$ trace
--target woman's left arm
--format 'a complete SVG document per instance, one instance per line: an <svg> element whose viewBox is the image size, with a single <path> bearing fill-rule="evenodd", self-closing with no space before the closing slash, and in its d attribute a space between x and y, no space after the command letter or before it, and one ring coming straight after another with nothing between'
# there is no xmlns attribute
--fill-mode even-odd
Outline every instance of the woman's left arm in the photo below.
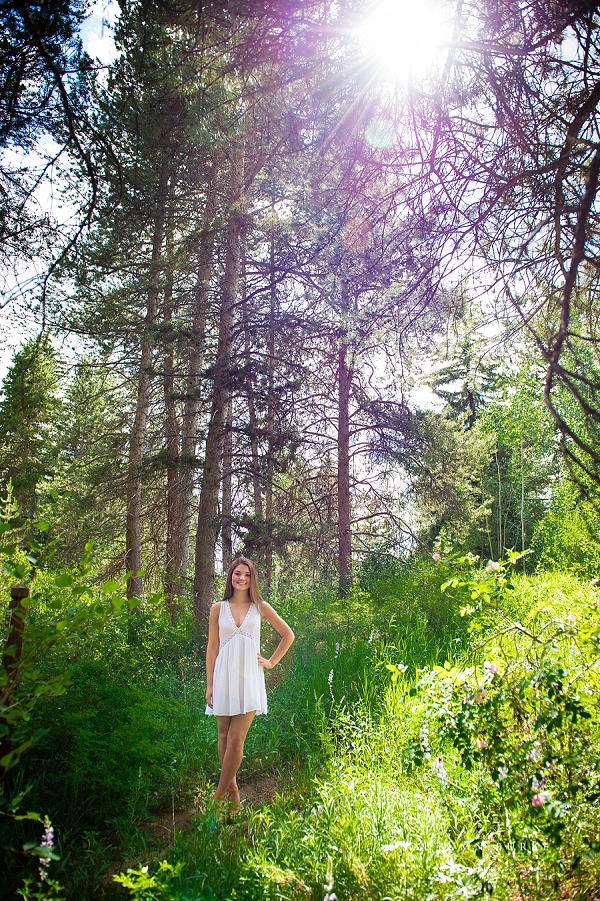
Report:
<svg viewBox="0 0 600 901"><path fill-rule="evenodd" d="M263 602L261 606L261 613L271 626L281 637L281 639L276 649L270 658L264 658L259 653L258 658L259 665L268 670L272 669L284 656L291 646L295 638L293 631L290 627L276 612L269 603Z"/></svg>

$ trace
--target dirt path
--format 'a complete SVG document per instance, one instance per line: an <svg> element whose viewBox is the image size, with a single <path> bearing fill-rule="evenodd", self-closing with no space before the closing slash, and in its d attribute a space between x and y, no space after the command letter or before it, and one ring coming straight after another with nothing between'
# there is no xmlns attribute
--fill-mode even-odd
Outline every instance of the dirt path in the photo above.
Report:
<svg viewBox="0 0 600 901"><path fill-rule="evenodd" d="M172 846L176 833L190 828L192 820L198 813L203 802L199 801L186 810L167 810L142 824L142 829L165 850ZM257 806L272 799L285 779L284 774L279 772L258 775L244 779L240 784L240 792L243 802L252 806ZM106 887L114 888L113 876L138 863L137 859L129 861L121 859L112 863L105 874L99 877L101 883Z"/></svg>
<svg viewBox="0 0 600 901"><path fill-rule="evenodd" d="M143 828L156 839L165 840L170 844L174 832L187 830L193 817L198 813L198 804L182 811L166 811L143 824ZM255 806L270 801L278 790L282 780L281 772L276 774L271 773L249 777L240 783L240 794L243 802Z"/></svg>

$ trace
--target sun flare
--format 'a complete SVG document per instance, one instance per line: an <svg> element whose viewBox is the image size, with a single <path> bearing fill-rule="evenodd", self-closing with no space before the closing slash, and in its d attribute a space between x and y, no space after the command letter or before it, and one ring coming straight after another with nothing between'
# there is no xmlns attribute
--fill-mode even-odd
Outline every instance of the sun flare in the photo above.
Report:
<svg viewBox="0 0 600 901"><path fill-rule="evenodd" d="M388 80L398 82L415 80L425 77L433 68L438 61L443 47L448 44L450 33L448 15L439 2L432 0L380 0L358 28L358 37L365 57L375 61L383 77Z"/></svg>

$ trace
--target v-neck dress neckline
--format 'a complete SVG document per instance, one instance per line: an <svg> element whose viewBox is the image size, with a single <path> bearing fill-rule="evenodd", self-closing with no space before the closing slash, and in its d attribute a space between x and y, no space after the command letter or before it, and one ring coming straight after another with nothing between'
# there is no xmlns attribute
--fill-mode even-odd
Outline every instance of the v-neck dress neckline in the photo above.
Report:
<svg viewBox="0 0 600 901"><path fill-rule="evenodd" d="M242 630L254 605L252 601L240 625L238 626L235 621L235 618L231 609L231 605L229 599L226 602L233 624L237 630Z"/></svg>

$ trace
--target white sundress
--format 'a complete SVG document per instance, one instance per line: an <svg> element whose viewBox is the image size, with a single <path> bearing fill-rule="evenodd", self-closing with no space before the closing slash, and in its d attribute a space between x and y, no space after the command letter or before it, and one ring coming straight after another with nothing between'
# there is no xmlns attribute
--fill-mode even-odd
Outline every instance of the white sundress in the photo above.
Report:
<svg viewBox="0 0 600 901"><path fill-rule="evenodd" d="M252 603L241 625L237 627L228 600L221 601L218 623L219 629L219 649L214 668L213 683L213 707L206 706L206 715L229 716L255 711L259 714L267 714L267 703L264 672L256 660L260 649L260 634L261 618L257 605Z"/></svg>

